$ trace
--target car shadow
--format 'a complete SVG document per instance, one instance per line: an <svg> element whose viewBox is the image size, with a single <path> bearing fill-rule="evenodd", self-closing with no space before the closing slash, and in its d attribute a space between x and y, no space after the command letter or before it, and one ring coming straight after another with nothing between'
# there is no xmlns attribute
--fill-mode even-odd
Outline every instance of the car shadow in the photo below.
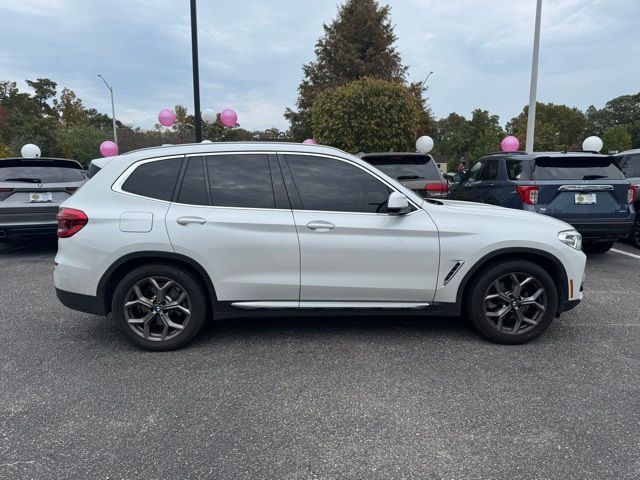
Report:
<svg viewBox="0 0 640 480"><path fill-rule="evenodd" d="M0 242L0 256L4 256L19 257L25 255L31 255L35 254L42 255L55 255L57 248L57 237L48 237L34 238L24 237Z"/></svg>

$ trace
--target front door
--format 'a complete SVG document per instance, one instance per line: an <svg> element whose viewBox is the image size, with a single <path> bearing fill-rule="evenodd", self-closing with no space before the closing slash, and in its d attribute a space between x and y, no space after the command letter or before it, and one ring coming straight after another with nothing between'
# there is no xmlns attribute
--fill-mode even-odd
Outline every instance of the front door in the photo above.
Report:
<svg viewBox="0 0 640 480"><path fill-rule="evenodd" d="M439 263L439 241L436 226L425 211L417 207L410 213L403 215L389 215L386 210L386 202L393 188L367 169L344 159L308 154L281 154L283 171L291 200L300 244L301 266L301 305L322 306L324 302L344 302L345 306L371 306L386 302L431 303L435 293Z"/></svg>
<svg viewBox="0 0 640 480"><path fill-rule="evenodd" d="M298 240L292 214L282 183L282 179L275 155L256 153L231 153L189 157L179 191L166 216L166 224L175 252L194 259L205 269L211 278L219 301L225 302L288 301L290 305L296 306L299 298L299 279L300 269ZM283 189L273 190L274 182L279 182Z"/></svg>

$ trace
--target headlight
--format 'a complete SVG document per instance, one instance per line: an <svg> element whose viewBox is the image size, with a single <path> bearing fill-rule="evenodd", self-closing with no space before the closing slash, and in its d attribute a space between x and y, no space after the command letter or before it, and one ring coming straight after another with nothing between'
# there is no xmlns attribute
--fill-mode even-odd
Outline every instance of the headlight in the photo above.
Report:
<svg viewBox="0 0 640 480"><path fill-rule="evenodd" d="M558 240L573 248L577 250L581 250L582 246L582 237L580 233L575 230L568 230L566 231L562 231L558 233Z"/></svg>

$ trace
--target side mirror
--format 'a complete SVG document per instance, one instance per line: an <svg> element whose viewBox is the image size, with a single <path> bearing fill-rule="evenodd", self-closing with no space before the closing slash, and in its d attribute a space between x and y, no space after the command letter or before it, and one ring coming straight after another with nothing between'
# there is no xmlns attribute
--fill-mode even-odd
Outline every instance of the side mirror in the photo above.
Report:
<svg viewBox="0 0 640 480"><path fill-rule="evenodd" d="M387 212L391 215L400 215L408 213L411 211L410 205L408 200L406 196L398 192L392 192L388 198L387 207Z"/></svg>

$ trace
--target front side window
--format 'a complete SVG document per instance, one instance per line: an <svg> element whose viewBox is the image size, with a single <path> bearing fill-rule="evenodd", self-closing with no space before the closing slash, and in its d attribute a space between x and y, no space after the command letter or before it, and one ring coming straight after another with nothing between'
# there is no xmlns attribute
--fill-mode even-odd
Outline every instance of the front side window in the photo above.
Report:
<svg viewBox="0 0 640 480"><path fill-rule="evenodd" d="M391 190L381 181L369 173L349 163L325 157L302 155L287 155L286 158L304 209L309 210L366 213L387 213L387 201Z"/></svg>
<svg viewBox="0 0 640 480"><path fill-rule="evenodd" d="M162 160L152 161L139 165L129 176L122 186L123 191L150 198L168 201L172 199L175 187L182 164L182 158L172 158Z"/></svg>
<svg viewBox="0 0 640 480"><path fill-rule="evenodd" d="M216 206L253 208L275 208L275 198L272 183L268 156L264 154L224 154L222 155L211 155L206 158L206 164L209 182L211 205Z"/></svg>
<svg viewBox="0 0 640 480"><path fill-rule="evenodd" d="M498 160L490 160L485 163L484 167L480 173L477 177L478 180L493 180L497 179L498 175Z"/></svg>
<svg viewBox="0 0 640 480"><path fill-rule="evenodd" d="M478 161L478 162L474 164L472 168L469 171L467 175L467 179L470 180L478 180L480 172L483 166L483 162L482 161Z"/></svg>

